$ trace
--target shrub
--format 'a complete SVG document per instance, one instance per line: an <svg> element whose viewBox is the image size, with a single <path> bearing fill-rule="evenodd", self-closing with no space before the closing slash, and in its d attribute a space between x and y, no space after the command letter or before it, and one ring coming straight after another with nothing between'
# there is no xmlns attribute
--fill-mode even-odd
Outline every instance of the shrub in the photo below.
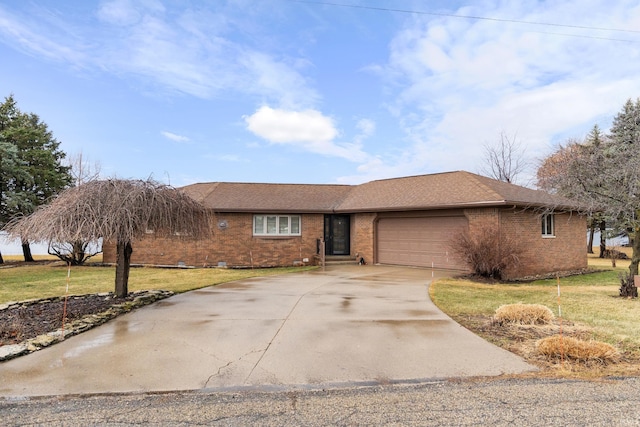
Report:
<svg viewBox="0 0 640 427"><path fill-rule="evenodd" d="M602 364L614 363L620 360L621 356L619 351L611 345L606 343L595 341L585 341L570 337L563 337L559 335L555 335L538 341L536 347L538 353L545 356L550 359L561 359L563 356L568 359L579 362L594 362Z"/></svg>
<svg viewBox="0 0 640 427"><path fill-rule="evenodd" d="M630 258L624 253L616 249L605 249L603 253L603 257L612 259L627 260Z"/></svg>
<svg viewBox="0 0 640 427"><path fill-rule="evenodd" d="M501 305L495 312L493 320L500 324L514 323L521 324L549 324L555 317L553 313L548 307L538 304L527 304L517 303L519 304Z"/></svg>
<svg viewBox="0 0 640 427"><path fill-rule="evenodd" d="M497 226L491 226L476 230L472 233L466 230L453 237L451 245L451 250L463 259L476 275L489 278L500 280L504 277L506 270L519 264L519 257L522 252L520 242L514 237L503 235Z"/></svg>
<svg viewBox="0 0 640 427"><path fill-rule="evenodd" d="M629 272L619 273L619 277L621 285L619 289L619 295L623 297L634 298L638 298L638 290L635 285L634 278Z"/></svg>

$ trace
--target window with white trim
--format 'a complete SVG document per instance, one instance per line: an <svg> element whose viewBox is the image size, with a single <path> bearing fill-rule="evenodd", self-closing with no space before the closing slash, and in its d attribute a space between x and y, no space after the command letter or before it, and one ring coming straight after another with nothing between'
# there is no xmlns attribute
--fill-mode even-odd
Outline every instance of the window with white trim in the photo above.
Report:
<svg viewBox="0 0 640 427"><path fill-rule="evenodd" d="M299 215L254 215L253 220L253 235L258 236L297 236L301 235L301 219Z"/></svg>
<svg viewBox="0 0 640 427"><path fill-rule="evenodd" d="M542 231L542 237L554 237L555 235L554 224L554 215L552 214L546 214L542 215L541 223Z"/></svg>

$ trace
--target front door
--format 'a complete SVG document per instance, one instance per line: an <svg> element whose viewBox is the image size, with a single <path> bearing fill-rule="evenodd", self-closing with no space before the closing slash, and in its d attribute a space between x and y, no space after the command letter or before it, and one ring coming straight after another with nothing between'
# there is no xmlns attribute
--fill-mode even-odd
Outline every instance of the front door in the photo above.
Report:
<svg viewBox="0 0 640 427"><path fill-rule="evenodd" d="M325 255L350 255L350 217L347 215L325 215L324 233L325 243Z"/></svg>

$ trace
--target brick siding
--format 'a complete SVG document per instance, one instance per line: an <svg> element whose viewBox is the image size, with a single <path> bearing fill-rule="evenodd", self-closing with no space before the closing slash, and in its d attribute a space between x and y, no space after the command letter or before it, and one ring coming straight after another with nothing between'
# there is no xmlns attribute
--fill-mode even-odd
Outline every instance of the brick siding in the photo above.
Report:
<svg viewBox="0 0 640 427"><path fill-rule="evenodd" d="M360 257L364 259L366 263L374 263L375 221L378 215L375 213L359 213L352 216L351 239L351 255Z"/></svg>
<svg viewBox="0 0 640 427"><path fill-rule="evenodd" d="M580 215L568 213L555 213L554 218L555 237L543 237L541 231L541 213L532 210L512 209L491 209L469 209L464 212L469 221L469 231L484 227L488 224L500 226L500 233L505 233L516 237L522 251L518 266L506 272L506 278L518 278L559 271L579 270L587 267L587 259L585 245L586 217Z"/></svg>
<svg viewBox="0 0 640 427"><path fill-rule="evenodd" d="M132 243L133 250L131 262L135 264L168 265L176 265L181 264L199 267L225 265L231 267L241 267L289 266L300 263L306 258L312 263L317 250L316 240L323 236L324 215L320 214L301 214L301 236L273 237L253 236L253 214L231 213L229 214L217 214L212 226L214 231L212 237L206 240L199 240L155 237L152 233L147 237ZM115 263L115 245L107 243L104 247L103 257L105 262ZM224 220L228 226L222 229L216 225Z"/></svg>
<svg viewBox="0 0 640 427"><path fill-rule="evenodd" d="M301 236L281 237L252 236L253 215L246 213L216 214L212 225L214 230L213 236L206 240L172 239L156 237L152 234L143 239L133 242L132 263L139 264L165 265L212 266L225 265L231 267L289 266L301 263L306 257L312 265L317 251L317 239L323 238L324 214L301 214ZM489 224L498 225L502 233L509 233L517 236L524 249L517 269L507 272L507 277L514 278L551 272L581 269L587 267L585 244L586 219L578 214L559 213L554 216L555 237L545 238L541 236L541 218L538 212L517 209L479 208L465 210L464 214L468 220L469 231L485 227ZM375 225L378 217L377 213L358 213L351 216L351 255L363 257L369 263L375 263ZM110 263L115 262L115 244L104 243L103 261ZM221 221L226 221L227 227L221 230L217 225Z"/></svg>
<svg viewBox="0 0 640 427"><path fill-rule="evenodd" d="M587 227L585 217L574 213L555 213L554 218L554 237L543 237L541 230L541 214L536 212L525 212L514 210L501 212L502 232L515 234L523 248L523 252L517 271L509 271L507 275L511 277L522 277L558 271L567 271L587 268L587 261L585 237Z"/></svg>

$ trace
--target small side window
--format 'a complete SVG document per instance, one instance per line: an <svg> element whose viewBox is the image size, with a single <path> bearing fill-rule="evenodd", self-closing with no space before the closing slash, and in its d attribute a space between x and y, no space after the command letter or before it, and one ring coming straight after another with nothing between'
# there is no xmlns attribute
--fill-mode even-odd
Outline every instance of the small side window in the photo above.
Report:
<svg viewBox="0 0 640 427"><path fill-rule="evenodd" d="M545 237L554 237L555 235L554 224L554 215L552 214L546 214L542 216L541 226L542 228L542 236Z"/></svg>

